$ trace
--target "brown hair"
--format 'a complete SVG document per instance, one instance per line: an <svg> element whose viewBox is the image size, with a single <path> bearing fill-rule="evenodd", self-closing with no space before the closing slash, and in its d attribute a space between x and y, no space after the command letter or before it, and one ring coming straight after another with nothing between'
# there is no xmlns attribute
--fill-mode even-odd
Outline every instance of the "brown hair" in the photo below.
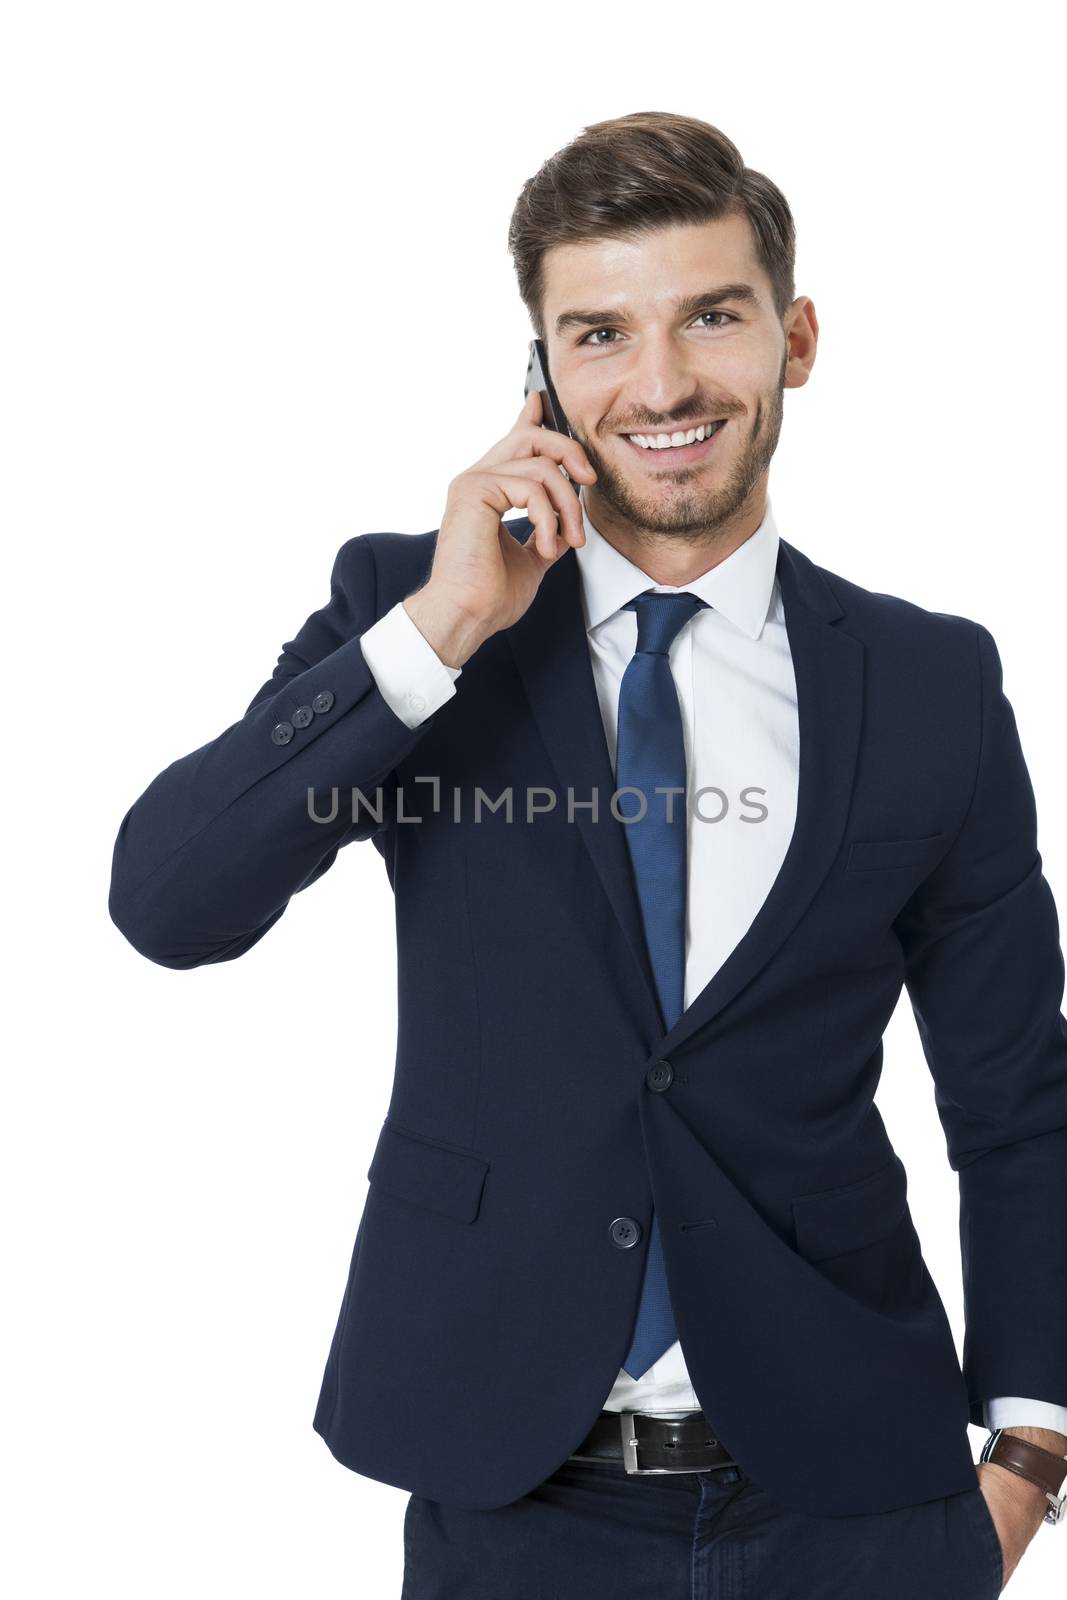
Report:
<svg viewBox="0 0 1067 1600"><path fill-rule="evenodd" d="M548 160L523 185L509 224L508 248L514 262L519 290L538 338L546 338L542 310L545 254L553 246L610 237L632 239L666 226L746 215L753 230L757 257L771 282L776 312L781 320L794 298L795 228L785 196L769 178L745 166L738 149L721 130L696 118L661 112L639 112L591 125Z"/></svg>

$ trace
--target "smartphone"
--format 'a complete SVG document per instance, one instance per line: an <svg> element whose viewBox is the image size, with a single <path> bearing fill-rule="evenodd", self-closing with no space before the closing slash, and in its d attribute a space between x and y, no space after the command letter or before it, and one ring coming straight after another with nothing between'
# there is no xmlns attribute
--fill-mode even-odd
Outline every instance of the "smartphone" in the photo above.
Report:
<svg viewBox="0 0 1067 1600"><path fill-rule="evenodd" d="M527 399L532 389L537 388L541 393L543 425L572 438L575 437L557 396L549 373L547 354L542 340L535 338L530 342L524 394ZM561 466L560 470L570 480L565 468Z"/></svg>

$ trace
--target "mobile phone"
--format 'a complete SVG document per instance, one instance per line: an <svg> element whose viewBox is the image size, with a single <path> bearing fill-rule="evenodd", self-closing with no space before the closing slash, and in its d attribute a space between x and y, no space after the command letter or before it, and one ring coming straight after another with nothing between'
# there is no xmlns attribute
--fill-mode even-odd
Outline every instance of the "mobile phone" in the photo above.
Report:
<svg viewBox="0 0 1067 1600"><path fill-rule="evenodd" d="M527 399L533 388L540 390L542 405L542 426L546 426L571 438L575 436L560 403L549 373L547 353L542 339L534 338L529 345L529 354L524 393ZM560 470L570 480L565 468L561 466Z"/></svg>

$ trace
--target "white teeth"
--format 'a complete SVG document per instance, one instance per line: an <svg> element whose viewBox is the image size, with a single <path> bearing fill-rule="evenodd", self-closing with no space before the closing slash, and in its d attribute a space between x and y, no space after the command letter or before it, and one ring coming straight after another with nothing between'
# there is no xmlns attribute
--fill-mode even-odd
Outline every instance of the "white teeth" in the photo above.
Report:
<svg viewBox="0 0 1067 1600"><path fill-rule="evenodd" d="M645 449L657 449L674 448L703 440L716 430L717 424L714 423L684 432L679 431L669 435L664 433L652 436L633 434L625 436L632 442Z"/></svg>

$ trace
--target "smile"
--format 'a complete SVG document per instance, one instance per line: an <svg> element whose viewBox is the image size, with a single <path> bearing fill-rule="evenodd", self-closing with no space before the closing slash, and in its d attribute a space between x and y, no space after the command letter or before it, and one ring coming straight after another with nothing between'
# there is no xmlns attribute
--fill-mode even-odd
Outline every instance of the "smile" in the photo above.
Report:
<svg viewBox="0 0 1067 1600"><path fill-rule="evenodd" d="M667 446L657 446L654 441L667 435L622 435L629 447L642 456L649 465L661 467L681 466L702 461L711 453L715 441L727 424L723 420L714 425L713 431L702 440L698 439L686 444ZM643 445L636 442L636 436L652 441Z"/></svg>

